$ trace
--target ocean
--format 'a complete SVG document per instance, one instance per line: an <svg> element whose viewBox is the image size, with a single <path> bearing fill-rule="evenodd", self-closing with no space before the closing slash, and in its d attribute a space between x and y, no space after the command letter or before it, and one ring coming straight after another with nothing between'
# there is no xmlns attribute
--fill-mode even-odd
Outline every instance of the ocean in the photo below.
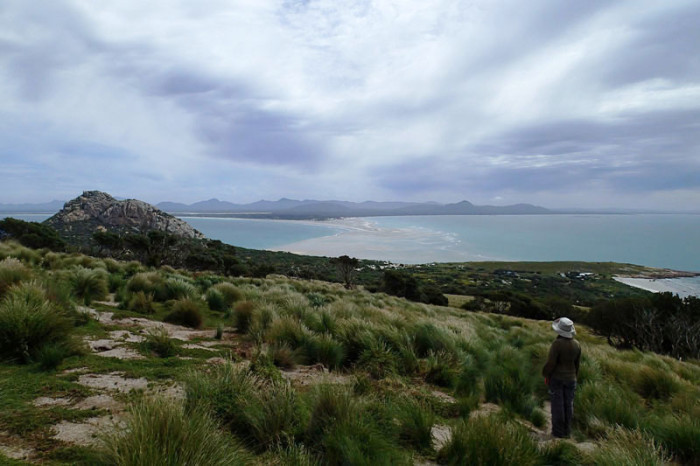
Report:
<svg viewBox="0 0 700 466"><path fill-rule="evenodd" d="M298 221L196 217L180 217L207 236L236 246L334 256L345 254L367 259L388 260L399 263L451 262L485 260L508 261L610 261L689 271L700 272L700 215L671 214L599 215L572 215L492 215L383 217L353 218L323 221ZM48 218L49 214L0 214L0 218L7 216L38 222Z"/></svg>

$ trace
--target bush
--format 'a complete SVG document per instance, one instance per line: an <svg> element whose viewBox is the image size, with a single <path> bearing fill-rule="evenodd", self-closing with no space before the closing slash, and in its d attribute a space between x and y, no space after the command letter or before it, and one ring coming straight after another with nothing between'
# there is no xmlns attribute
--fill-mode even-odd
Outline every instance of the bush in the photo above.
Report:
<svg viewBox="0 0 700 466"><path fill-rule="evenodd" d="M506 466L515 465L523 466L540 464L540 457L536 442L522 426L512 423L506 422L493 416L481 416L466 422L461 420L452 431L451 440L438 452L438 458L442 463L452 465L472 465L495 466L502 465Z"/></svg>
<svg viewBox="0 0 700 466"><path fill-rule="evenodd" d="M219 429L216 422L202 409L195 408L186 411L175 401L165 398L156 398L141 401L131 407L125 422L125 427L105 437L104 453L107 464L124 465L216 465L224 466L248 464L249 456L241 446Z"/></svg>
<svg viewBox="0 0 700 466"><path fill-rule="evenodd" d="M109 290L107 275L105 271L101 269L88 269L81 267L77 267L73 273L71 279L73 294L82 301L85 305L89 305L93 300L103 300L107 297Z"/></svg>
<svg viewBox="0 0 700 466"><path fill-rule="evenodd" d="M201 328L203 321L203 315L202 315L199 302L187 298L173 302L172 310L164 319L165 322L181 325L193 328Z"/></svg>
<svg viewBox="0 0 700 466"><path fill-rule="evenodd" d="M35 359L43 346L53 344L69 343L70 338L70 330L72 326L70 320L55 309L53 305L45 298L43 290L33 283L29 283L10 289L0 304L0 357L21 363L27 363Z"/></svg>

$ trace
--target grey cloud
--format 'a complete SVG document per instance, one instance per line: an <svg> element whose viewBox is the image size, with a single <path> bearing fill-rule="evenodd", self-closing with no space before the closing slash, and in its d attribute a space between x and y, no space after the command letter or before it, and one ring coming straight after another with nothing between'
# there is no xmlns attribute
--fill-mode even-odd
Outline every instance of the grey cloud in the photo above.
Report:
<svg viewBox="0 0 700 466"><path fill-rule="evenodd" d="M603 78L609 85L618 86L658 78L664 78L679 83L697 82L700 75L700 56L697 52L697 48L700 43L700 3L695 3L682 8L671 7L669 11L662 12L657 16L629 25L632 31L633 37L629 42L623 44L613 52L613 56L604 56L605 63L599 62L594 66L601 71Z"/></svg>

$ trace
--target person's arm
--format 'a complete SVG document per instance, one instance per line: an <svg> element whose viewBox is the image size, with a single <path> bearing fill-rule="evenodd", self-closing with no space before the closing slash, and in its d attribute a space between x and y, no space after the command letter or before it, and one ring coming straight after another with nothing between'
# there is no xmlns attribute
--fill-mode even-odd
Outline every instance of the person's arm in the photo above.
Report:
<svg viewBox="0 0 700 466"><path fill-rule="evenodd" d="M542 370L542 375L546 378L544 379L549 379L556 366L558 355L557 346L555 341L551 346L549 352L547 361L544 366Z"/></svg>

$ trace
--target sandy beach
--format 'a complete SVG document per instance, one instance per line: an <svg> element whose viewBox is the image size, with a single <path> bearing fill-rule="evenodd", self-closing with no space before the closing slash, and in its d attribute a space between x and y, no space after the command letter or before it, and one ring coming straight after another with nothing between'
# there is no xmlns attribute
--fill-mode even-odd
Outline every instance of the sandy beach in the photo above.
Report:
<svg viewBox="0 0 700 466"><path fill-rule="evenodd" d="M656 279L623 277L615 276L615 280L624 284L656 293L661 292L670 292L678 295L682 298L689 296L700 296L700 277L664 278Z"/></svg>
<svg viewBox="0 0 700 466"><path fill-rule="evenodd" d="M306 255L329 256L347 255L362 259L383 260L395 263L414 264L437 262L453 262L499 260L499 258L465 252L463 244L452 234L417 228L380 228L370 220L363 218L349 218L324 221L319 223L342 230L334 235L305 240L276 247L270 250L283 251Z"/></svg>

